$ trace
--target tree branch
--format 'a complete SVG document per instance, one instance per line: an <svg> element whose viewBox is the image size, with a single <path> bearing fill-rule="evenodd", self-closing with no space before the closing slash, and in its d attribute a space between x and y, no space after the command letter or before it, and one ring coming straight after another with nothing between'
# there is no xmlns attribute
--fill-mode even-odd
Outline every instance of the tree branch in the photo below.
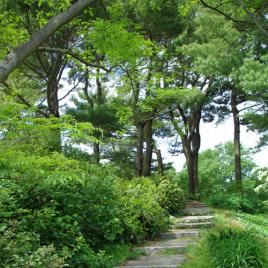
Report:
<svg viewBox="0 0 268 268"><path fill-rule="evenodd" d="M82 57L79 54L67 49L56 48L44 47L39 47L38 50L39 51L51 52L68 55L72 56L75 59L79 61L89 67L99 68L107 72L110 72L111 70L111 68L109 69L105 67L95 63L90 63Z"/></svg>
<svg viewBox="0 0 268 268"><path fill-rule="evenodd" d="M0 83L4 81L12 71L16 68L29 56L52 34L58 29L62 26L70 21L75 17L83 10L91 4L95 0L79 0L65 11L51 18L46 25L37 31L30 40L19 46L13 51L5 57L3 61L0 62Z"/></svg>
<svg viewBox="0 0 268 268"><path fill-rule="evenodd" d="M203 5L203 6L215 11L232 21L239 24L246 24L251 25L253 24L247 21L244 21L235 19L229 15L218 9L218 7L215 7L210 5L203 0L200 0L200 1Z"/></svg>

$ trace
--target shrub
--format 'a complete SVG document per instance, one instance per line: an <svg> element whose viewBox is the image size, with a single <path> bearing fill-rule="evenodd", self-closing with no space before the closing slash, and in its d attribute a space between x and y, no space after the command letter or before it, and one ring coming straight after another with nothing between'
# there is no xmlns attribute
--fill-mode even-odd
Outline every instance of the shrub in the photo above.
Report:
<svg viewBox="0 0 268 268"><path fill-rule="evenodd" d="M64 258L60 257L57 252L55 248L52 244L47 246L41 246L40 239L36 233L28 231L23 231L22 224L16 221L11 221L1 225L0 231L0 260L2 267L26 267L47 268L45 267L58 268L63 267L65 263Z"/></svg>
<svg viewBox="0 0 268 268"><path fill-rule="evenodd" d="M263 210L264 212L268 213L268 200L262 202Z"/></svg>
<svg viewBox="0 0 268 268"><path fill-rule="evenodd" d="M21 257L23 262L30 261L43 254L49 255L50 248L43 247L53 244L57 253L64 258L71 267L79 267L92 263L93 267L98 267L93 265L95 260L99 263L102 258L105 259L99 251L105 245L113 244L115 240L120 240L122 236L122 225L120 221L120 200L114 187L113 179L107 177L104 171L104 177L94 175L99 174L95 172L86 178L83 183L72 181L63 181L65 183L47 184L45 180L25 180L14 183L2 183L0 190L0 198L1 202L0 207L1 211L0 216L3 220L3 227L7 228L7 234L12 231L12 236L6 238L4 244L9 242L12 237L16 237L15 242L19 245L10 251L5 250L5 252L2 256L4 263L14 255ZM13 230L7 227L14 218L19 224L19 228ZM29 252L35 252L35 255L29 255ZM51 259L55 255L51 253ZM22 240L23 244L18 244ZM37 239L31 239L32 236ZM105 267L100 264L99 267ZM21 267L29 267L23 265Z"/></svg>
<svg viewBox="0 0 268 268"><path fill-rule="evenodd" d="M207 201L210 205L219 208L228 209L238 211L242 211L246 212L251 213L257 212L261 210L261 203L256 195L246 194L242 195L238 193L230 193L222 192L220 193L216 193L210 196Z"/></svg>
<svg viewBox="0 0 268 268"><path fill-rule="evenodd" d="M48 244L53 242L56 245L63 246L66 244L74 243L75 238L78 234L82 233L88 244L95 248L100 248L105 244L115 240L120 234L122 230L119 218L119 200L114 189L113 180L108 178L98 178L94 176L90 176L83 183L71 181L54 185L47 184L42 181L41 182L25 181L13 191L12 195L14 195L20 209L29 210L29 213L21 214L19 216L23 221L26 229L32 230L40 235L42 241Z"/></svg>
<svg viewBox="0 0 268 268"><path fill-rule="evenodd" d="M180 189L177 183L169 179L164 178L158 185L158 188L159 202L161 206L162 207L166 209L172 214L177 213L182 211L182 210L185 206L186 200L184 192Z"/></svg>
<svg viewBox="0 0 268 268"><path fill-rule="evenodd" d="M264 252L261 244L256 237L255 237L248 231L235 231L231 229L226 229L221 231L217 234L209 234L207 239L212 259L216 267L227 268L242 268L260 268L265 267L265 261Z"/></svg>
<svg viewBox="0 0 268 268"><path fill-rule="evenodd" d="M31 267L27 263L35 263L35 267L50 267L49 262L56 264L64 261L71 267L112 267L116 264L116 260L113 256L115 251L106 252L107 247L127 241L140 242L149 237L155 236L159 231L167 228L169 219L167 211L160 206L159 201L158 189L151 179L139 178L129 181L114 178L113 170L110 175L105 168L90 167L91 173L81 181L67 180L53 183L44 179L18 180L14 181L4 180L0 181L0 214L1 220L0 229L1 233L0 244L0 262L6 264L6 268L11 263L16 262L20 263L19 267ZM46 265L38 261L43 258L47 260ZM13 228L11 223L16 223L16 228ZM123 252L120 256L126 255L126 251ZM4 247L10 243L10 247Z"/></svg>
<svg viewBox="0 0 268 268"><path fill-rule="evenodd" d="M66 266L67 268L67 265L62 257L59 257L53 245L47 245L49 246L44 246L40 247L36 250L30 255L29 255L24 258L18 258L16 264L14 263L15 268L16 267L41 268L48 268L46 267L55 268L61 268Z"/></svg>
<svg viewBox="0 0 268 268"><path fill-rule="evenodd" d="M142 242L145 238L149 237L153 237L161 230L165 230L168 226L168 214L166 210L161 207L158 201L159 199L156 186L150 179L146 178L136 178L130 181L118 180L117 185L118 185L118 189L121 195L121 218L123 223L124 233L124 238L128 241L136 243Z"/></svg>

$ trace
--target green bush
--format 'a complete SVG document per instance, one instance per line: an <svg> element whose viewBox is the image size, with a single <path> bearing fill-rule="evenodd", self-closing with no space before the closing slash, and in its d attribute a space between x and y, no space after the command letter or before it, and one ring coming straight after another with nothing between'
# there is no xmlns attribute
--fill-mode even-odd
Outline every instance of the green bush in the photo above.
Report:
<svg viewBox="0 0 268 268"><path fill-rule="evenodd" d="M19 180L0 180L0 216L1 220L0 229L1 233L0 244L0 260L7 268L9 263L16 262L22 267L27 267L28 263L35 263L36 267L49 266L50 261L55 264L63 262L72 267L113 267L116 263L115 250L106 253L107 247L112 249L116 245L120 246L119 253L122 248L119 244L129 242L139 243L146 238L153 237L160 231L168 228L169 218L167 210L160 205L161 198L168 201L164 194L169 192L165 190L169 188L163 182L163 191L149 178L138 178L131 180L115 179L114 170L92 166L88 169L90 173L82 181L69 180L57 181L53 183L49 180L36 178ZM39 264L38 260L44 258L48 261ZM126 256L126 250L119 256ZM16 223L16 228L13 228L11 223ZM11 247L3 247L7 244ZM174 199L173 195L168 194ZM18 257L15 261L14 256Z"/></svg>
<svg viewBox="0 0 268 268"><path fill-rule="evenodd" d="M186 198L184 192L179 188L178 184L170 179L166 178L163 179L163 180L159 182L158 187L159 202L161 206L162 207L166 209L172 214L181 212L185 206L186 202Z"/></svg>
<svg viewBox="0 0 268 268"><path fill-rule="evenodd" d="M161 207L158 201L159 200L158 191L156 186L150 179L146 178L135 178L130 181L118 180L117 184L121 197L121 217L123 225L124 231L124 238L128 241L136 243L140 243L146 238L150 237L154 237L160 230L165 230L168 226L168 214L166 210Z"/></svg>
<svg viewBox="0 0 268 268"><path fill-rule="evenodd" d="M63 267L65 263L64 258L59 256L55 248L52 244L45 246L41 246L40 238L37 234L30 231L23 231L23 227L22 224L14 220L2 224L0 230L0 267L25 267L44 268L49 267L54 268L58 268Z"/></svg>
<svg viewBox="0 0 268 268"><path fill-rule="evenodd" d="M255 237L248 231L236 231L231 229L221 230L218 234L209 234L207 239L209 247L211 257L216 267L223 268L262 268L266 267L263 247L256 237Z"/></svg>
<svg viewBox="0 0 268 268"><path fill-rule="evenodd" d="M222 192L220 193L215 193L209 197L207 201L210 205L214 207L233 210L238 211L243 211L249 213L253 213L258 212L262 210L262 204L256 194L244 193L243 195L239 193L230 193Z"/></svg>
<svg viewBox="0 0 268 268"><path fill-rule="evenodd" d="M54 245L55 249L59 256L64 258L71 267L78 267L92 263L92 267L105 267L102 262L111 257L101 253L102 248L107 245L112 244L122 239L122 226L120 218L120 200L115 189L113 179L106 176L103 170L103 176L94 176L99 173L92 174L85 179L84 183L72 181L66 181L63 183L49 184L44 180L20 180L15 183L9 183L5 182L1 183L0 194L0 215L3 228L10 232L9 222L15 219L19 224L19 229L12 231L16 237L15 242L19 243L21 235L25 234L23 238L26 242L9 251L5 251L1 256L3 258L2 263L7 262L14 255L19 256L25 261L30 259L29 252L37 252L31 258L36 258L41 254L49 254L49 249L42 246ZM94 261L102 263L98 266L94 266ZM11 239L9 238L2 240L4 244ZM54 255L51 252L51 259ZM30 238L37 237L36 240Z"/></svg>
<svg viewBox="0 0 268 268"><path fill-rule="evenodd" d="M29 210L29 213L19 215L23 221L26 229L32 230L40 235L41 240L47 243L53 242L56 246L58 242L62 247L65 244L73 243L77 234L82 233L89 245L95 248L100 248L105 244L115 240L117 236L121 234L122 230L119 218L119 200L113 186L113 180L106 178L97 178L94 176L89 176L82 185L80 182L70 182L62 184L48 185L42 182L35 183L31 181L24 182L11 194L15 196L17 204L19 208Z"/></svg>

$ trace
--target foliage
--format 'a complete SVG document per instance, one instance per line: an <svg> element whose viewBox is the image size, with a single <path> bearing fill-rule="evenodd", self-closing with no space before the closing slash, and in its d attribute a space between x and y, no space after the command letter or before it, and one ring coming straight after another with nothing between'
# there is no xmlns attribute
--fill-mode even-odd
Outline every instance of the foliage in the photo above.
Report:
<svg viewBox="0 0 268 268"><path fill-rule="evenodd" d="M159 202L161 206L161 207L165 208L168 212L172 214L176 214L181 212L185 206L186 200L185 192L181 189L178 182L168 176L163 177L159 177L159 175L155 175L157 176L152 179L156 181L159 198Z"/></svg>
<svg viewBox="0 0 268 268"><path fill-rule="evenodd" d="M224 144L220 144L215 147L215 149L209 149L201 153L199 157L200 187L199 185L201 197L209 196L213 193L220 192L224 189L232 190L235 175L234 174L234 152L233 154L234 147L232 142L227 142ZM253 170L255 166L256 166L251 157L251 152L247 149L242 147L241 154L242 173L242 177L244 180L253 178L252 179L254 182L253 174Z"/></svg>
<svg viewBox="0 0 268 268"><path fill-rule="evenodd" d="M253 198L249 198L249 196L244 196L238 193L226 193L222 192L224 193L215 193L211 196L208 199L208 203L214 207L227 209L239 211L239 210L251 213L257 212L260 210L257 208L261 208L261 204L259 199L256 196L255 201L253 196Z"/></svg>
<svg viewBox="0 0 268 268"><path fill-rule="evenodd" d="M140 57L148 56L152 54L152 44L148 41L144 40L142 36L134 32L128 32L122 23L112 23L108 21L100 20L94 21L94 31L88 36L99 54L106 54L112 65L115 65L127 62L131 64L131 65L135 65L137 61ZM124 50L124 53L121 52Z"/></svg>
<svg viewBox="0 0 268 268"><path fill-rule="evenodd" d="M158 190L156 186L150 179L141 177L142 178L135 178L130 181L119 180L117 183L117 186L121 194L121 204L122 202L121 215L122 219L124 228L124 237L129 241L140 243L146 238L153 237L156 235L159 230L165 230L168 226L168 215L165 209L162 208L159 203Z"/></svg>
<svg viewBox="0 0 268 268"><path fill-rule="evenodd" d="M23 231L21 225L17 220L9 221L7 225L1 224L0 234L1 232L0 245L1 245L0 258L2 267L37 267L41 268L50 267L57 268L64 267L65 262L63 258L59 256L54 246L51 244L47 246L41 246L40 237L36 233L28 231Z"/></svg>
<svg viewBox="0 0 268 268"><path fill-rule="evenodd" d="M253 234L253 232L258 234L260 236L268 238L268 222L267 215L265 214L259 214L253 215L245 213L238 212L234 212L234 216L237 220L245 225L247 229L251 231Z"/></svg>
<svg viewBox="0 0 268 268"><path fill-rule="evenodd" d="M207 199L210 204L215 207L238 210L242 210L247 212L262 211L262 197L255 189L260 183L258 176L254 171L255 165L251 158L251 154L249 150L242 147L242 151L241 154L243 186L244 191L242 195L237 193L235 188L233 150L233 145L230 141L226 143L216 146L214 150L210 149L201 153L199 159L199 171L200 177L199 192L201 199Z"/></svg>
<svg viewBox="0 0 268 268"><path fill-rule="evenodd" d="M53 33L33 54L24 61L0 87L0 267L90 267L94 268L112 267L130 255L128 243L140 243L169 227L168 213L178 214L185 205L187 182L186 167L180 174L170 171L163 178L156 174L149 178L134 178L135 165L148 166L149 171L153 171L152 166L150 151L155 149L159 133L164 137L178 135L184 152L190 167L192 155L199 160L199 187L197 196L216 207L231 209L240 221L260 234L261 227L267 224L265 216L244 214L240 211L252 213L268 211L267 169L253 171L256 167L248 150L242 147L242 162L243 194L237 194L234 185L234 147L232 143L221 144L198 155L200 144L200 121L222 120L229 111L230 90L239 94L239 100L245 105L239 113L239 122L262 135L260 146L267 144L267 113L268 109L267 80L268 69L267 22L267 6L264 0L236 2L217 0L165 0L118 0L114 1L94 1L72 21ZM75 1L65 0L2 0L0 4L0 60L20 44L28 40L53 17L69 7ZM236 266L260 267L262 262L258 243L247 232L223 231L200 244L205 257L191 267L213 267L207 251L214 249L216 253L214 261L227 267ZM90 165L92 146L95 156L101 155L103 164ZM68 104L71 95L76 107L62 108ZM202 6L201 1L215 7L209 9ZM254 264L247 264L249 255ZM207 266L200 263L207 259ZM192 170L198 170L196 164Z"/></svg>
<svg viewBox="0 0 268 268"><path fill-rule="evenodd" d="M15 219L19 221L22 232L27 232L29 229L33 235L38 237L43 245L48 245L53 244L57 250L58 254L62 255L73 268L80 263L90 263L90 258L96 258L93 249L97 250L119 238L122 232L122 228L119 217L119 204L116 192L112 186L112 179L106 176L102 168L102 173L95 172L95 175L88 176L83 183L76 181L62 183L57 183L53 185L46 183L46 181L37 179L27 180L26 179L12 183L2 182L1 190L6 198L8 194L9 199L2 200L1 205L1 216L4 220L4 224L8 227L8 221ZM36 246L29 240L29 243L35 250ZM26 246L21 245L22 250L25 250ZM8 253L4 258L8 258Z"/></svg>
<svg viewBox="0 0 268 268"><path fill-rule="evenodd" d="M235 231L231 229L227 229L215 234L212 233L208 235L208 243L212 260L216 267L228 268L231 267L237 268L244 267L260 268L265 266L264 252L261 244L255 236L251 233L247 231Z"/></svg>
<svg viewBox="0 0 268 268"><path fill-rule="evenodd" d="M195 267L202 268L215 268L212 261L210 254L206 237L202 237L197 245L188 247L186 252L189 257L182 265L181 267L184 268L191 268Z"/></svg>
<svg viewBox="0 0 268 268"><path fill-rule="evenodd" d="M77 268L81 264L91 263L94 267L112 267L116 262L125 258L130 253L120 245L120 241L140 243L146 238L153 237L160 231L168 228L169 220L167 211L162 206L160 200L164 200L168 204L178 200L178 197L170 194L171 186L176 184L169 183L168 192L165 187L161 192L153 181L147 178L138 178L131 180L116 179L117 170L109 166L105 167L100 167L92 165L87 168L81 163L71 160L73 164L77 165L85 175L84 180L55 180L51 181L47 178L49 171L53 174L53 169L48 161L42 163L46 171L40 178L37 172L22 174L15 180L1 180L0 196L1 226L3 233L1 243L5 244L12 236L15 242L9 241L16 246L8 251L4 251L1 258L3 263L14 262L13 255L19 256L21 263L26 263L30 261L38 263L39 257L45 255L48 263L55 259L55 264L63 262ZM67 159L65 159L63 167L67 168L71 174ZM180 189L179 201L183 203ZM15 230L11 225L17 223ZM26 178L31 175L31 179ZM115 242L118 246L116 250Z"/></svg>

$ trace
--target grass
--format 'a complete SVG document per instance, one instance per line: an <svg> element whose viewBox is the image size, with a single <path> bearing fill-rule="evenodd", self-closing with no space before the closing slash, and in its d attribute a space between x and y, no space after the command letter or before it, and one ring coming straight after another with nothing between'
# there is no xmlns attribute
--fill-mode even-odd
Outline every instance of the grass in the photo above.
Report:
<svg viewBox="0 0 268 268"><path fill-rule="evenodd" d="M141 255L140 253L133 250L131 245L114 245L116 246L112 246L105 248L106 253L111 256L109 264L107 264L107 267L114 267L115 265L119 265L127 260L135 259L139 257Z"/></svg>
<svg viewBox="0 0 268 268"><path fill-rule="evenodd" d="M226 210L221 210L217 209L215 212L216 220L215 225L208 233L218 233L222 231L227 229L238 230L248 230L254 235L258 236L264 248L264 252L266 251L266 258L268 261L268 217L265 215L254 215L243 213L239 213ZM215 266L212 262L212 257L210 251L207 241L207 234L208 232L204 232L200 241L197 245L190 246L187 250L187 261L180 267L185 268L190 268L194 267L201 268L215 268ZM266 266L262 268L268 268Z"/></svg>
<svg viewBox="0 0 268 268"><path fill-rule="evenodd" d="M183 268L194 268L192 267L201 268L215 268L212 263L211 259L205 238L204 236L197 245L190 246L187 248L187 252L186 257L187 255L187 261L180 267Z"/></svg>
<svg viewBox="0 0 268 268"><path fill-rule="evenodd" d="M268 215L258 214L259 215L254 215L243 213L234 213L234 217L240 222L244 225L247 227L245 228L252 230L252 232L256 233L261 236L268 239Z"/></svg>

